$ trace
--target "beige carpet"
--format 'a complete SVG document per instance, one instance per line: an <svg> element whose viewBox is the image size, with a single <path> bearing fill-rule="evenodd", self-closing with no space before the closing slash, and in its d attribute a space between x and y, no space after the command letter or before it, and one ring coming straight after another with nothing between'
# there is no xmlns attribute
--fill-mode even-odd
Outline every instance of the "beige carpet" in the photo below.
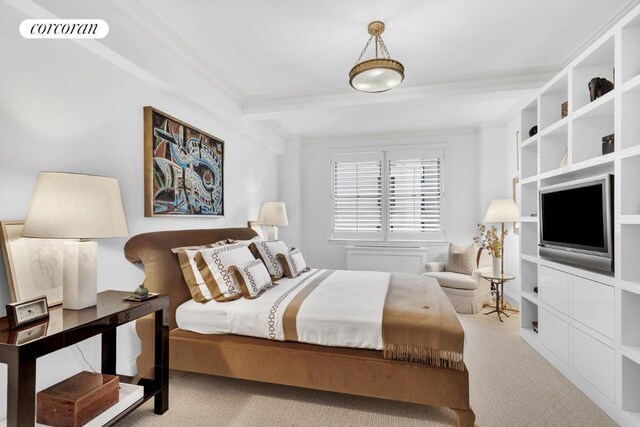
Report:
<svg viewBox="0 0 640 427"><path fill-rule="evenodd" d="M170 410L162 416L154 415L150 401L130 415L121 425L134 426L243 426L430 426L450 426L455 424L452 413L446 409L281 386L186 373L173 371L170 380ZM513 316L501 324L494 315L461 315L467 335L466 360L470 373L472 406L476 414L478 426L611 426L616 424L573 385L545 361L518 336L518 318Z"/></svg>

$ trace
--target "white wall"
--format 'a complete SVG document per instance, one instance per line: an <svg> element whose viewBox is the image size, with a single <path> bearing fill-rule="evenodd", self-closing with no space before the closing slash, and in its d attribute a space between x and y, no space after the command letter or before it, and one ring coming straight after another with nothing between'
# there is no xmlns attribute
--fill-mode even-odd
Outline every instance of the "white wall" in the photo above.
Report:
<svg viewBox="0 0 640 427"><path fill-rule="evenodd" d="M112 31L104 43L54 40L24 40L18 34L19 23L30 16L8 4L0 2L0 116L0 220L19 220L24 219L37 172L43 170L82 172L119 178L131 236L151 230L245 226L247 220L256 218L262 200L277 200L277 150L282 140L242 120L241 107L205 82L202 75L181 64L179 57L140 32L102 2L91 2L96 9L91 17L107 19ZM181 219L143 218L143 118L142 107L152 105L225 140L225 219ZM143 271L124 260L123 248L126 238L99 241L98 290L114 289L132 290L143 280ZM43 388L87 367L77 350L72 348L38 360L37 388ZM139 344L131 326L118 333L118 367L125 373L130 373L139 350ZM92 365L99 368L99 339L80 344ZM0 314L4 314L4 305L9 299L5 273L0 271ZM0 421L6 416L6 393L0 392ZM6 390L6 366L0 364L0 389ZM86 1L77 7L89 7Z"/></svg>
<svg viewBox="0 0 640 427"><path fill-rule="evenodd" d="M478 148L475 134L471 132L467 134L457 134L437 136L432 135L388 138L388 136L340 139L303 141L302 150L301 190L302 216L302 242L301 247L309 264L326 268L346 268L346 242L330 242L331 212L330 190L331 186L330 163L330 153L332 149L343 148L362 148L391 145L446 144L444 173L445 197L444 212L445 240L462 244L470 244L475 233L478 216ZM429 260L446 260L447 243L429 243L430 251Z"/></svg>

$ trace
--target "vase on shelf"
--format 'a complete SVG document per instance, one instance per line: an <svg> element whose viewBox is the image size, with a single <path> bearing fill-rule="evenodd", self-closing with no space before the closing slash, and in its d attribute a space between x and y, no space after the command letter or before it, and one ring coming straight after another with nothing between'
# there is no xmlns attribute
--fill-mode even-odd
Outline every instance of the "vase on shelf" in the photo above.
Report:
<svg viewBox="0 0 640 427"><path fill-rule="evenodd" d="M501 273L501 258L497 257L493 257L493 274L495 277L499 277Z"/></svg>

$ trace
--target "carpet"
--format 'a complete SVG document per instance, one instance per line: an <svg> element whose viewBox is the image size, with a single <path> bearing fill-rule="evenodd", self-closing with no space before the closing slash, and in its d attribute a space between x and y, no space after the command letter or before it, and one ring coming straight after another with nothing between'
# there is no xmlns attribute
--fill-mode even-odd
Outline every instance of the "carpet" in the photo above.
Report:
<svg viewBox="0 0 640 427"><path fill-rule="evenodd" d="M400 426L415 427L456 425L453 414L447 409L275 385L196 374L172 371L170 378L170 410L161 417L152 413L152 402L146 403L121 422L121 426L236 426ZM518 336L518 319L517 314L500 323L495 315L460 315L467 337L465 359L470 373L471 391L471 403L476 415L476 426L616 426L612 420Z"/></svg>

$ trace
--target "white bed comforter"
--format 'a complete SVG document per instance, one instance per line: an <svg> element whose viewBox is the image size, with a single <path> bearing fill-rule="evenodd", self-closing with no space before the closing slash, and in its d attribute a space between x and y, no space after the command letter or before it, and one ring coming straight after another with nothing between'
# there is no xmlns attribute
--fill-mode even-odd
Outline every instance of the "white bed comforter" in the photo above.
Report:
<svg viewBox="0 0 640 427"><path fill-rule="evenodd" d="M383 346L382 337L382 315L390 277L389 273L361 271L348 271L336 270L326 277L304 300L298 310L296 320L298 342L328 346L334 346L382 350ZM302 290L327 270L312 270L293 279L281 279L276 286L254 300L242 299L224 303L210 302L201 306L203 315L211 316L218 307L226 313L227 328L223 328L229 333L284 341L283 317L287 307ZM195 328L182 321L179 308L177 318L179 328L201 333L203 320ZM189 309L193 311L196 307L189 303ZM221 318L218 312L217 319Z"/></svg>

